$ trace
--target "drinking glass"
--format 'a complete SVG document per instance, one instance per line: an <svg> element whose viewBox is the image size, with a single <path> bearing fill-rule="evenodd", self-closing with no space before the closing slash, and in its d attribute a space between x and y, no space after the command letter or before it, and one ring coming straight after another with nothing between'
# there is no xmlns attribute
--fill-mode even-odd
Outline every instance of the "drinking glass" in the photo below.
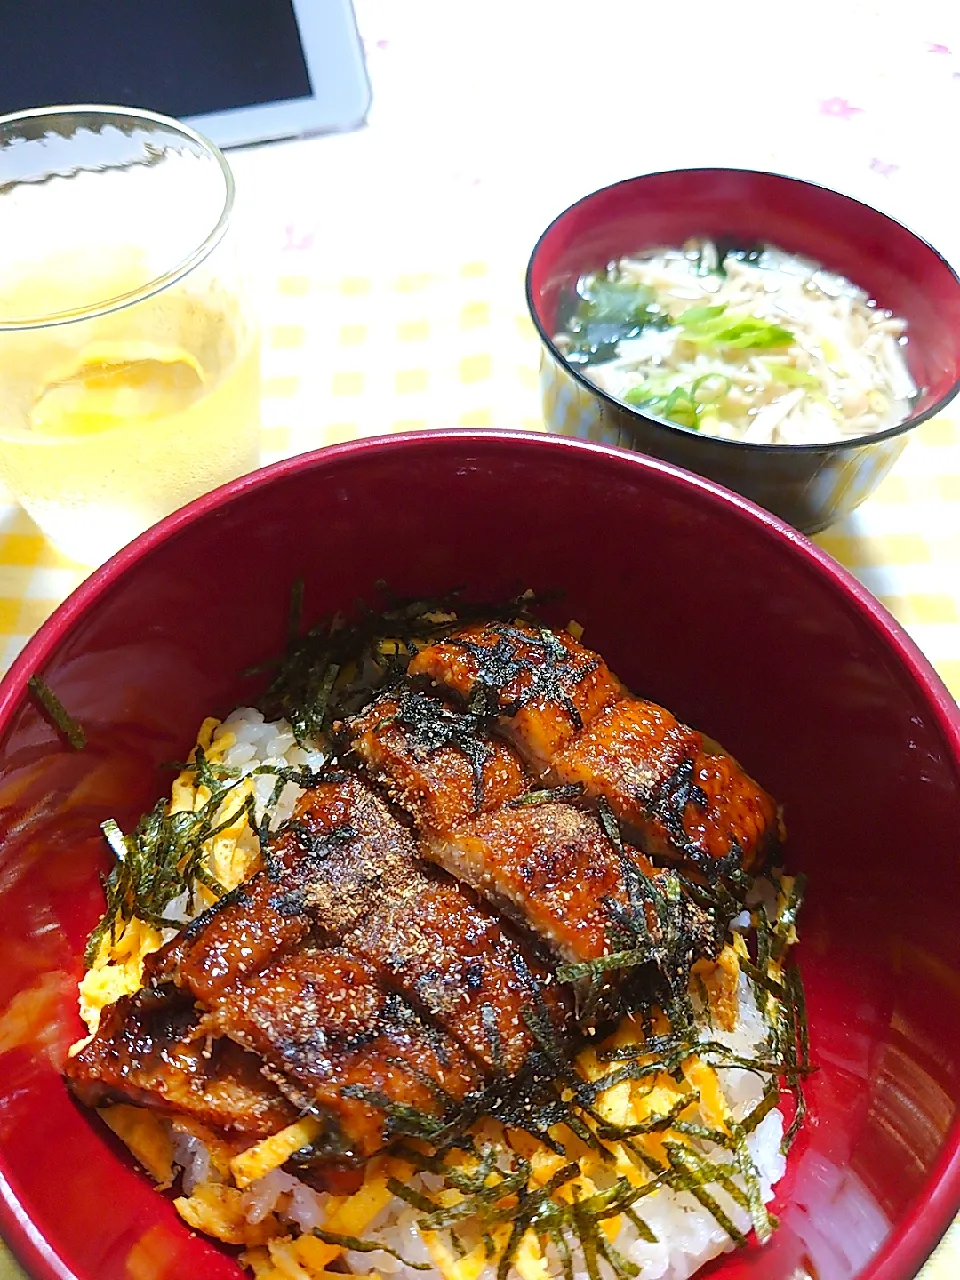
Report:
<svg viewBox="0 0 960 1280"><path fill-rule="evenodd" d="M219 150L187 126L147 111L99 105L42 108L0 117L0 479L57 547L81 562L97 564L151 524L205 491L257 467L259 459L259 339L242 276L231 221L235 186L228 165Z"/></svg>

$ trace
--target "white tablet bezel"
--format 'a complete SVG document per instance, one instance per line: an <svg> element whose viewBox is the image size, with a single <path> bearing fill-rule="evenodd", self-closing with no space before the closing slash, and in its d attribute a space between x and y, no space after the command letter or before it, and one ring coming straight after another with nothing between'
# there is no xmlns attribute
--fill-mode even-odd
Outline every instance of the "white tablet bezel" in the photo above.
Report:
<svg viewBox="0 0 960 1280"><path fill-rule="evenodd" d="M187 122L223 149L259 142L359 127L364 121L371 102L371 91L351 0L292 0L304 55L313 91L311 96L188 116Z"/></svg>

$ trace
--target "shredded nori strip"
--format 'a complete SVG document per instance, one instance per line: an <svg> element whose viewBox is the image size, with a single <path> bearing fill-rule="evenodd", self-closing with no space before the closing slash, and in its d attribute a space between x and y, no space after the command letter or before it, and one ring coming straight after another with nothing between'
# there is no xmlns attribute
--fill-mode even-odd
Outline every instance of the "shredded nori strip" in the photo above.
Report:
<svg viewBox="0 0 960 1280"><path fill-rule="evenodd" d="M417 1263L407 1260L399 1253L390 1247L380 1242L364 1240L354 1236L330 1232L318 1227L312 1228L312 1234L325 1243L338 1246L350 1251L363 1253L380 1252L386 1253L412 1269L420 1271L429 1271L433 1269L432 1263Z"/></svg>
<svg viewBox="0 0 960 1280"><path fill-rule="evenodd" d="M584 789L582 783L571 783L549 788L533 789L529 790L515 799L507 801L505 807L512 808L534 807L549 803L569 803L582 797Z"/></svg>
<svg viewBox="0 0 960 1280"><path fill-rule="evenodd" d="M430 598L397 599L381 582L376 587L385 607L378 611L359 601L356 620L348 622L341 613L326 617L291 643L285 654L267 665L273 676L258 705L268 719L287 718L300 745L315 743L336 721L359 711L377 690L397 685L417 648L445 637L471 620L503 619L532 622L531 610L545 599L527 594L498 605L467 603L461 599L462 587ZM298 619L303 605L302 588L294 584ZM351 674L348 680L339 679L344 671Z"/></svg>
<svg viewBox="0 0 960 1280"><path fill-rule="evenodd" d="M198 887L204 886L219 900L225 889L205 867L205 846L213 838L245 817L258 839L265 865L270 866L272 835L270 828L271 811L288 781L303 787L315 786L322 776L305 767L262 764L245 775L238 770L209 762L202 747L196 747L194 760L182 766L182 771L195 773L195 786L208 788L211 798L198 810L170 814L168 802L161 801L141 819L132 835L125 836L112 818L100 825L117 862L103 882L107 903L105 914L88 939L84 958L88 966L93 962L102 939L109 934L114 942L127 922L136 917L161 929L176 928L184 922L163 915L170 902L187 892L189 911L195 910ZM247 778L264 775L273 776L277 780L261 821L257 823L252 795L217 818L228 802L231 793ZM348 838L349 830L330 833L330 840ZM343 775L326 775L330 779Z"/></svg>
<svg viewBox="0 0 960 1280"><path fill-rule="evenodd" d="M410 735L413 745L428 756L446 747L454 747L462 753L470 765L473 783L474 805L476 812L482 808L484 789L484 769L492 753L492 747L484 731L483 720L467 711L463 712L447 705L438 698L416 690L404 689L396 695L396 710L391 719L403 726Z"/></svg>
<svg viewBox="0 0 960 1280"><path fill-rule="evenodd" d="M86 744L86 735L81 725L68 713L52 690L40 677L33 675L28 680L28 687L47 717L64 737L74 750L83 750Z"/></svg>
<svg viewBox="0 0 960 1280"><path fill-rule="evenodd" d="M535 633L521 632L516 625L494 619L488 629L497 637L493 646L484 645L459 637L451 638L450 643L469 652L476 662L475 684L470 701L470 710L482 709L489 715L513 716L531 702L542 700L557 703L564 708L574 728L578 730L584 726L570 690L598 665L599 660L592 658L575 668L570 665L570 653L552 630L529 619L527 625ZM501 701L501 692L520 676L526 677L524 687L513 699ZM527 653L532 649L541 660L534 666L521 652Z"/></svg>
<svg viewBox="0 0 960 1280"><path fill-rule="evenodd" d="M163 915L167 906L186 892L191 910L196 904L196 893L201 884L219 899L224 889L205 867L205 843L246 816L254 827L253 799L249 797L229 809L225 817L218 817L231 792L237 787L239 779L218 780L206 764L202 748L197 748L196 774L210 790L210 798L198 811L168 812L168 802L162 801L141 818L134 832L125 837L112 819L101 826L117 861L103 882L108 907L102 919L91 934L85 952L86 964L92 964L102 939L108 935L114 943L125 924L135 917L162 929L175 927L178 922Z"/></svg>
<svg viewBox="0 0 960 1280"><path fill-rule="evenodd" d="M558 980L565 983L575 983L585 978L593 978L611 971L628 969L649 963L651 958L650 949L645 947L608 954L589 961L564 964L558 967L556 972Z"/></svg>

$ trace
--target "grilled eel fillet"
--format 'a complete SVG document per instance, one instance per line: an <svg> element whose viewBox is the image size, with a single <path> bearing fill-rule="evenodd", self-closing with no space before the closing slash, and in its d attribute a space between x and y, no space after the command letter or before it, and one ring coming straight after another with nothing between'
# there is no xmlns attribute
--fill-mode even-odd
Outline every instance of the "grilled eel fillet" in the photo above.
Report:
<svg viewBox="0 0 960 1280"><path fill-rule="evenodd" d="M527 804L520 800L532 783L516 751L508 743L484 733L476 716L461 712L432 695L407 689L383 695L347 725L352 750L385 786L391 798L411 815L420 830L420 852L452 873L545 941L565 962L584 963L625 950L647 949L652 963L675 967L670 984L683 986L693 960L713 951L701 914L686 901L674 905L680 954L664 955L663 926L653 905L659 875L644 855L629 846L615 847L595 817L566 803L548 800Z"/></svg>
<svg viewBox="0 0 960 1280"><path fill-rule="evenodd" d="M304 796L261 871L148 961L147 989L107 1010L100 1031L67 1067L74 1088L86 1102L125 1098L249 1135L274 1132L298 1109L317 1109L330 1120L328 1159L369 1155L391 1137L390 1109L406 1106L443 1124L449 1110L500 1071L518 1072L537 1050L530 1014L559 1032L569 1024L569 999L535 955L446 875L420 867L411 835L359 778L333 776ZM564 633L493 624L468 628L415 656L410 672L447 686L476 711L494 711L518 750L477 732L476 716L458 716L411 689L391 708L383 701L353 727L354 748L418 823L425 852L525 922L567 959L588 959L622 944L624 865L652 882L657 874L635 849L614 850L591 816L555 801L528 809L513 805L531 784L524 762L547 784L579 783L594 799L603 798L651 853L681 858L709 871L756 867L781 832L774 804L724 753L658 707L629 696L600 660Z"/></svg>
<svg viewBox="0 0 960 1280"><path fill-rule="evenodd" d="M232 988L213 1013L204 1013L177 987L144 988L106 1008L96 1035L66 1064L66 1075L78 1099L90 1107L125 1101L173 1115L189 1117L228 1133L259 1139L280 1131L304 1112L321 1112L329 1128L314 1155L322 1162L356 1162L383 1148L397 1124L372 1098L388 1100L443 1122L469 1094L481 1091L486 1077L466 1051L446 1034L425 1024L397 993L384 989L374 966L340 952L308 945L283 955Z"/></svg>
<svg viewBox="0 0 960 1280"><path fill-rule="evenodd" d="M257 1138L268 1136L297 1119L296 1109L262 1073L260 1059L229 1039L208 1037L201 1028L202 1014L183 993L169 987L124 996L104 1011L97 1034L67 1062L65 1073L77 1097L86 1105L97 1107L121 1100L197 1120L207 1125Z"/></svg>
<svg viewBox="0 0 960 1280"><path fill-rule="evenodd" d="M320 1112L329 1124L322 1150L328 1156L355 1161L374 1154L389 1140L400 1120L377 1101L408 1107L442 1124L468 1095L481 1090L485 1075L464 1048L449 1035L426 1024L397 992L384 989L377 967L348 954L308 944L296 951L282 956L239 984L205 1021L205 1026L243 1045L263 1058L266 1073L303 1112Z"/></svg>
<svg viewBox="0 0 960 1280"><path fill-rule="evenodd" d="M454 692L469 708L496 713L503 731L538 778L552 785L580 784L591 798L605 798L630 835L647 854L683 861L708 877L759 868L783 835L777 804L725 751L675 719L667 709L630 696L599 656L584 648L567 632L493 622L466 626L444 640L423 648L410 662L409 675L428 678Z"/></svg>
<svg viewBox="0 0 960 1280"><path fill-rule="evenodd" d="M261 1139L280 1131L306 1111L321 1111L329 1126L321 1139L296 1165L295 1172L322 1188L348 1193L357 1186L350 1167L388 1143L399 1122L369 1099L396 1100L441 1124L470 1093L481 1090L484 1078L462 1048L441 1032L425 1025L399 996L382 988L372 967L343 954L308 946L280 958L237 986L213 1015L205 1014L176 987L146 988L106 1008L97 1033L66 1065L66 1075L78 1100L93 1108L120 1101L195 1120L240 1138Z"/></svg>
<svg viewBox="0 0 960 1280"><path fill-rule="evenodd" d="M530 946L506 930L494 914L476 902L458 881L417 861L414 836L393 817L382 800L356 776L342 774L304 793L262 871L203 915L167 947L148 960L144 975L150 983L173 981L212 1013L233 999L236 984L258 972L275 954L294 949L313 933L322 946L338 948L374 966L383 984L404 996L414 1008L460 1042L479 1065L491 1070L517 1072L538 1045L528 1023L533 1007L542 1012L556 1033L561 1032L569 1016L568 996Z"/></svg>

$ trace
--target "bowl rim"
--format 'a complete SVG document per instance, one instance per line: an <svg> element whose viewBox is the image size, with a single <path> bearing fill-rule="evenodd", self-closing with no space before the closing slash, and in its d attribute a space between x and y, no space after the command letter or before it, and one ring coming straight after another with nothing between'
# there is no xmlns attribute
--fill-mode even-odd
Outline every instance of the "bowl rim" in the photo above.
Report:
<svg viewBox="0 0 960 1280"><path fill-rule="evenodd" d="M946 258L922 236L895 218L857 199L824 184L771 170L734 167L689 166L638 174L595 189L578 198L554 217L539 236L530 255L525 275L525 297L530 318L547 353L582 387L608 406L639 422L655 425L681 437L706 440L718 446L764 453L831 453L892 439L920 425L945 409L960 392L960 372L947 392L929 407L882 431L828 441L791 444L734 440L707 435L642 410L615 397L584 376L564 356L540 320L534 298L533 275L539 254L548 235L573 211L609 191L673 174L708 175L757 175L816 190L836 199L856 206L904 232L934 257L949 273L960 292L960 274ZM627 430L637 430L628 420Z"/></svg>
<svg viewBox="0 0 960 1280"><path fill-rule="evenodd" d="M156 550L191 525L249 494L301 471L336 467L340 462L393 453L428 454L437 448L514 449L520 453L579 454L585 465L651 475L679 494L695 492L707 508L730 510L821 578L881 637L923 695L932 720L960 766L960 708L920 649L888 611L851 573L801 533L751 501L707 479L664 461L613 447L542 433L496 429L450 428L365 437L281 460L222 486L198 498L138 536L80 584L31 637L0 682L0 739L28 692L27 679L40 670L73 627L112 588ZM960 1209L960 1114L958 1114L923 1189L858 1280L902 1280L914 1276L935 1248ZM55 1242L44 1237L19 1198L0 1148L0 1234L36 1280L96 1280L91 1276L79 1276L60 1256Z"/></svg>

